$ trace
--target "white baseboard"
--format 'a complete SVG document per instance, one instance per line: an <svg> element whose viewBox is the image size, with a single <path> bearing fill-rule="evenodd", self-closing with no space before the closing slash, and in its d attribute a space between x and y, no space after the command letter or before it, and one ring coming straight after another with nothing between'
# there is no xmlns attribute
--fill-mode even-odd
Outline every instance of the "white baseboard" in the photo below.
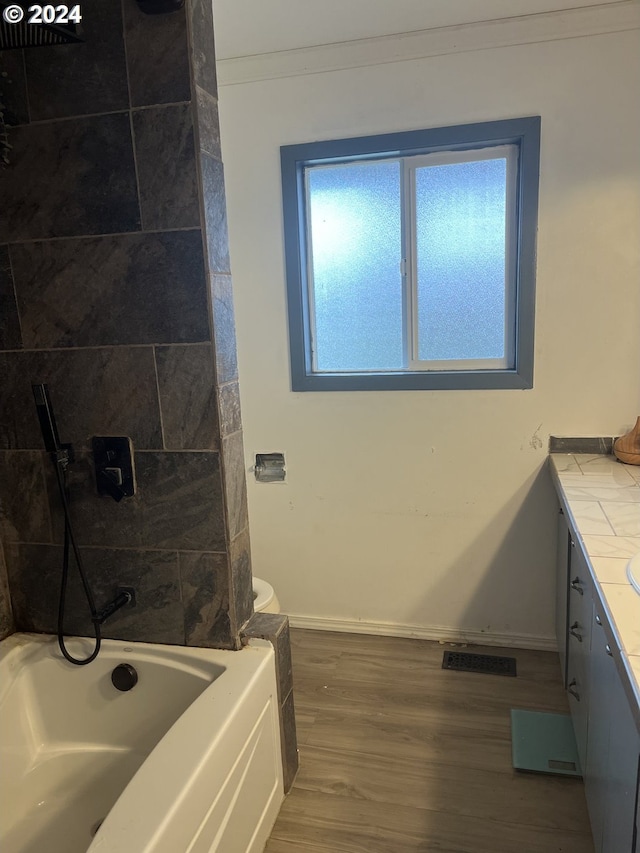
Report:
<svg viewBox="0 0 640 853"><path fill-rule="evenodd" d="M445 643L460 643L550 651L558 651L555 638L530 635L500 634L440 627L430 627L363 621L356 621L306 616L289 615L290 627L318 630L411 638L438 641Z"/></svg>

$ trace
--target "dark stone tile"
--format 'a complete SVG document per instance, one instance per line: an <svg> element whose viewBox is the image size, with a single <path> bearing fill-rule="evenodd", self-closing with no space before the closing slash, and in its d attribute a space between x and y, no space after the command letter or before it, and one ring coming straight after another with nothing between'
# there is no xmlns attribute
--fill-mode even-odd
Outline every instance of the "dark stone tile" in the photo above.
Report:
<svg viewBox="0 0 640 853"><path fill-rule="evenodd" d="M15 628L11 603L6 566L5 565L2 545L0 542L0 640L14 632Z"/></svg>
<svg viewBox="0 0 640 853"><path fill-rule="evenodd" d="M152 548L205 551L226 551L222 507L219 457L217 453L179 452L134 452L137 487L135 496L116 503L110 498L97 495L91 456L83 454L70 469L71 505L77 528L77 538L81 545L113 547ZM62 526L59 516L54 531L57 542L62 540ZM55 508L59 500L52 489L51 501Z"/></svg>
<svg viewBox="0 0 640 853"><path fill-rule="evenodd" d="M278 692L282 760L285 793L290 790L297 772L299 760L297 745L291 654L291 648L288 618L282 614L256 613L242 630L242 638L260 637L268 640L274 646Z"/></svg>
<svg viewBox="0 0 640 853"><path fill-rule="evenodd" d="M288 617L284 614L275 613L255 612L242 630L242 635L248 638L260 638L269 640L275 646L275 639L285 628L288 624Z"/></svg>
<svg viewBox="0 0 640 853"><path fill-rule="evenodd" d="M129 101L120 3L113 0L82 0L82 29L83 43L38 48L26 51L27 80L32 121L39 120L102 113L128 109Z"/></svg>
<svg viewBox="0 0 640 853"><path fill-rule="evenodd" d="M8 247L0 245L0 349L14 349L22 347L22 341L20 325L17 309L13 278Z"/></svg>
<svg viewBox="0 0 640 853"><path fill-rule="evenodd" d="M247 638L256 637L268 640L274 647L276 662L276 669L278 688L278 700L280 704L287 697L293 686L290 633L288 617L284 614L254 613L247 624L242 628L242 635Z"/></svg>
<svg viewBox="0 0 640 853"><path fill-rule="evenodd" d="M284 627L279 631L276 637L275 649L276 653L276 666L278 682L278 694L280 703L289 694L293 687L293 681L290 634L288 617L285 617L286 622Z"/></svg>
<svg viewBox="0 0 640 853"><path fill-rule="evenodd" d="M232 434L242 429L241 411L240 404L239 384L235 382L222 386L219 390L220 412L220 421L221 435L224 437Z"/></svg>
<svg viewBox="0 0 640 853"><path fill-rule="evenodd" d="M229 536L232 540L245 529L248 523L248 518L243 441L242 431L235 433L227 438L223 439L222 446L224 473L224 484L229 530Z"/></svg>
<svg viewBox="0 0 640 853"><path fill-rule="evenodd" d="M162 442L153 351L149 347L106 349L0 353L0 374L3 378L0 388L0 447L11 449L42 449L43 445L33 398L31 383L48 383L61 441L74 443L77 451L88 445L93 435L129 435L137 449L162 447Z"/></svg>
<svg viewBox="0 0 640 853"><path fill-rule="evenodd" d="M227 217L223 169L222 163L206 154L200 154L202 181L202 189L204 202L206 239L210 272L215 273L224 273L229 271L230 267L228 239Z"/></svg>
<svg viewBox="0 0 640 853"><path fill-rule="evenodd" d="M180 573L184 611L186 645L219 648L236 648L230 625L229 612L229 571L227 555L222 553L181 553L179 557Z"/></svg>
<svg viewBox="0 0 640 853"><path fill-rule="evenodd" d="M253 588L251 566L249 531L245 529L241 535L235 538L230 547L231 573L231 585L230 604L232 623L235 622L236 629L239 633L253 614Z"/></svg>
<svg viewBox="0 0 640 853"><path fill-rule="evenodd" d="M124 0L125 39L126 44L132 107L189 101L191 97L189 60L186 25L186 8L170 14L149 15L142 12L135 0Z"/></svg>
<svg viewBox="0 0 640 853"><path fill-rule="evenodd" d="M133 123L143 225L145 230L200 227L200 215L192 111L190 103L172 106L147 108L133 112Z"/></svg>
<svg viewBox="0 0 640 853"><path fill-rule="evenodd" d="M27 96L24 59L24 50L15 50L0 51L0 102L5 105L4 119L6 124L12 127L17 125L29 123L29 109Z"/></svg>
<svg viewBox="0 0 640 853"><path fill-rule="evenodd" d="M238 378L236 337L232 285L231 277L227 275L213 275L211 279L214 341L217 380L220 385Z"/></svg>
<svg viewBox="0 0 640 853"><path fill-rule="evenodd" d="M119 639L184 645L184 627L177 556L176 552L100 549L85 549L82 554L91 584L97 608L103 607L114 598L118 586L130 586L136 590L136 607L124 607L112 616L102 627L102 636ZM84 596L78 581L69 591L70 604L69 617L66 621L67 630L81 634L91 634L91 624L87 618L79 619Z"/></svg>
<svg viewBox="0 0 640 853"><path fill-rule="evenodd" d="M212 347L208 344L193 346L182 346L160 347L156 348L156 356L165 446L170 449L215 450L219 448L219 432Z"/></svg>
<svg viewBox="0 0 640 853"><path fill-rule="evenodd" d="M83 548L81 555L97 608L102 608L114 597L117 586L132 586L136 592L136 607L119 609L102 627L102 636L124 640L184 644L183 610L181 602L177 554L171 551L144 551L132 549L99 549ZM63 548L59 546L23 546L14 549L14 558L9 560L9 575L14 596L15 618L20 630L55 632L56 628ZM72 559L66 600L65 633L89 636L93 635L88 608L75 564Z"/></svg>
<svg viewBox="0 0 640 853"><path fill-rule="evenodd" d="M195 83L213 96L217 96L217 85L214 34L213 13L212 3L208 0L191 0L191 43L193 75Z"/></svg>
<svg viewBox="0 0 640 853"><path fill-rule="evenodd" d="M0 451L0 535L5 543L18 541L47 543L51 541L51 523L43 463L43 454L38 451Z"/></svg>
<svg viewBox="0 0 640 853"><path fill-rule="evenodd" d="M16 127L11 133L12 163L1 174L0 243L42 238L126 232L140 229L140 221L130 128L128 114L122 113Z"/></svg>
<svg viewBox="0 0 640 853"><path fill-rule="evenodd" d="M209 339L208 304L201 231L195 230L182 232L126 235L16 244L10 247L25 344L29 348L46 348L205 341Z"/></svg>
<svg viewBox="0 0 640 853"><path fill-rule="evenodd" d="M15 626L15 630L51 633L56 633L56 628L63 548L50 545L28 545L6 544L5 549L5 557Z"/></svg>
<svg viewBox="0 0 640 853"><path fill-rule="evenodd" d="M550 436L549 443L549 453L576 453L599 454L608 455L612 453L614 437L562 437Z"/></svg>
<svg viewBox="0 0 640 853"><path fill-rule="evenodd" d="M299 757L297 745L297 737L295 717L294 694L292 690L280 709L281 746L282 750L284 792L288 793L292 786L299 766Z"/></svg>
<svg viewBox="0 0 640 853"><path fill-rule="evenodd" d="M221 160L221 152L220 131L217 99L201 88L196 86L196 99L198 123L198 138L200 151L208 154L216 159Z"/></svg>

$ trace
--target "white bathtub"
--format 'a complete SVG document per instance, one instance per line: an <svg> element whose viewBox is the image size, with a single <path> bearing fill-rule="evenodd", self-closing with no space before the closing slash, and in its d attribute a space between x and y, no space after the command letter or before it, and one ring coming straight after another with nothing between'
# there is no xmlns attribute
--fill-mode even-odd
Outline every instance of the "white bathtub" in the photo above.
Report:
<svg viewBox="0 0 640 853"><path fill-rule="evenodd" d="M283 798L283 790L274 655L271 645L259 640L238 652L105 640L98 660L86 666L72 666L60 656L55 638L31 634L15 634L0 643L0 850L4 853L243 853L262 852ZM111 672L120 662L134 665L140 680L130 691L120 692L111 683ZM71 653L86 654L91 644L83 640L70 640Z"/></svg>

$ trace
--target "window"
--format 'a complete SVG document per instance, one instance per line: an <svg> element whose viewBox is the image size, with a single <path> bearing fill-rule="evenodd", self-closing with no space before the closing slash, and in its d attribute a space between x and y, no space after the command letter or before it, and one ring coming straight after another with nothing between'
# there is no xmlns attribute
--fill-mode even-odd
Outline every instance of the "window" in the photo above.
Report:
<svg viewBox="0 0 640 853"><path fill-rule="evenodd" d="M540 118L529 118L288 146L281 148L292 390L369 390L495 388L531 388L533 375L533 330Z"/></svg>

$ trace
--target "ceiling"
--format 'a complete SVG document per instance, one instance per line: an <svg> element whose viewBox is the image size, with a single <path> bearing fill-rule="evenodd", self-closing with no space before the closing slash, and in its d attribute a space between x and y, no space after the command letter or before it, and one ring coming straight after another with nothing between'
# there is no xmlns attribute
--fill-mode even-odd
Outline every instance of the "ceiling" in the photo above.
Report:
<svg viewBox="0 0 640 853"><path fill-rule="evenodd" d="M217 58L224 59L413 31L574 8L611 4L620 0L511 0L213 0L215 24Z"/></svg>

